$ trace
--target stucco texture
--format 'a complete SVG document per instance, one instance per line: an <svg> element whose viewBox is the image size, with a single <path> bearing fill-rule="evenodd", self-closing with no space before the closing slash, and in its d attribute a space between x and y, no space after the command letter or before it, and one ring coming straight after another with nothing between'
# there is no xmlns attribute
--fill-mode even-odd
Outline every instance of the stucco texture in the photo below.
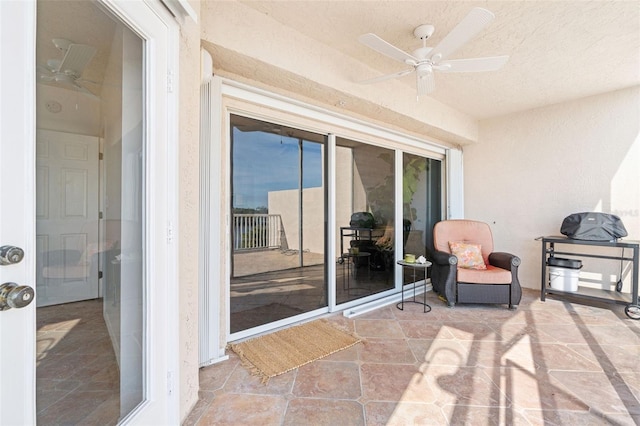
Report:
<svg viewBox="0 0 640 426"><path fill-rule="evenodd" d="M200 64L200 25L187 18L182 25L180 32L180 75L185 77L179 78L179 146L178 150L179 160L179 271L179 288L180 344L179 348L180 370L180 417L184 419L198 400L199 381L198 348L198 263L199 241L198 225L199 220L199 138ZM191 1L191 5L198 14L200 2Z"/></svg>
<svg viewBox="0 0 640 426"><path fill-rule="evenodd" d="M541 243L534 238L544 235L560 235L560 228L563 218L574 212L597 211L617 214L621 217L629 234L628 239L640 239L640 140L640 87L635 87L480 122L480 140L478 145L464 147L465 218L487 221L493 229L496 250L511 252L521 257L520 278L523 287L540 288ZM620 262L609 262L609 272L613 277L619 273Z"/></svg>

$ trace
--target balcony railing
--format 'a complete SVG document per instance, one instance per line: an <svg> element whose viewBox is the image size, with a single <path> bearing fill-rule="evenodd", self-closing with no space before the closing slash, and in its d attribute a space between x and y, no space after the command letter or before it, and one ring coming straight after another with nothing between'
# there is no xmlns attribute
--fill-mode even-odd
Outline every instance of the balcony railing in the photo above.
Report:
<svg viewBox="0 0 640 426"><path fill-rule="evenodd" d="M281 216L276 214L233 214L233 229L234 251L273 248L282 248L282 240L281 236L282 230L282 223Z"/></svg>

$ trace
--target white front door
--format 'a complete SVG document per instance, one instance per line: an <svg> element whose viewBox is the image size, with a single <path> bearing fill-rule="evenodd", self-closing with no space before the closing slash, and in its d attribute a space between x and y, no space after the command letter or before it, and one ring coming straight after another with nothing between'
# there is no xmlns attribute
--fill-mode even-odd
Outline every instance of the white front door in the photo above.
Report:
<svg viewBox="0 0 640 426"><path fill-rule="evenodd" d="M177 381L177 310L169 296L176 287L176 245L169 233L175 219L175 156L172 152L175 142L175 117L170 114L176 96L168 91L168 77L174 65L176 30L172 17L156 2L101 0L102 5L143 40L144 57L143 74L143 97L144 121L139 129L142 136L144 173L138 177L144 189L139 210L145 212L141 242L144 252L141 274L142 333L136 336L141 355L141 401L119 420L123 424L178 424L178 393L173 383ZM0 246L11 245L24 249L24 257L18 264L0 265L0 285L9 282L36 287L36 129L35 122L36 100L35 94L36 66L35 59L36 1L0 1L0 166ZM24 307L0 310L0 425L28 425L36 423L35 390L35 302Z"/></svg>
<svg viewBox="0 0 640 426"><path fill-rule="evenodd" d="M38 266L36 278L38 295L37 300L38 307L97 298L99 294L98 282L99 256L107 242L99 240L98 229L99 218L98 203L99 141L97 137L39 129L36 135L37 172L36 200L36 239Z"/></svg>

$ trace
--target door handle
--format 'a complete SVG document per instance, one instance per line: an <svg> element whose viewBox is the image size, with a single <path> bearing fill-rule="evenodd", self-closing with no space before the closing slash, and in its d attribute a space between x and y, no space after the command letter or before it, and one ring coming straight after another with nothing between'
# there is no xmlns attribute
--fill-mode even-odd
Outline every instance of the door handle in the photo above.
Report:
<svg viewBox="0 0 640 426"><path fill-rule="evenodd" d="M34 298L34 291L32 287L28 286L19 286L18 284L11 282L0 285L0 311L7 310L13 308L22 308L30 304Z"/></svg>
<svg viewBox="0 0 640 426"><path fill-rule="evenodd" d="M6 265L17 264L22 260L24 256L24 252L21 248L14 246L9 245L5 245L0 247L0 265Z"/></svg>

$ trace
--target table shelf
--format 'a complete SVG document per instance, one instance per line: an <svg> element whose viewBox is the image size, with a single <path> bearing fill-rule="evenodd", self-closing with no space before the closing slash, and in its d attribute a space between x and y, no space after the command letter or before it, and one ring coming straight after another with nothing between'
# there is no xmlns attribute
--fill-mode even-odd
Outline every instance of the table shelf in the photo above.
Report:
<svg viewBox="0 0 640 426"><path fill-rule="evenodd" d="M638 299L638 283L639 263L640 241L595 241L577 240L559 236L546 236L538 238L542 243L541 276L541 298L543 302L549 293L561 297L600 301L610 303L621 304L636 308L640 303ZM584 257L620 261L632 262L631 293L622 293L614 291L593 288L585 286L578 286L578 291L563 291L549 287L549 279L547 274L548 258L557 255L576 257ZM613 256L605 254L598 254L573 251L556 251L556 245L587 246L610 248L632 248L632 255ZM626 309L627 315L634 319L640 319L629 315L629 309Z"/></svg>

